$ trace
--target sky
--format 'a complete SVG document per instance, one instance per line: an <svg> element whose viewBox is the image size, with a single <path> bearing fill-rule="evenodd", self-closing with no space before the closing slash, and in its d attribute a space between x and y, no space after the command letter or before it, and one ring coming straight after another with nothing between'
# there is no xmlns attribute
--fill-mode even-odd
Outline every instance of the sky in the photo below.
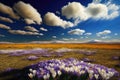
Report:
<svg viewBox="0 0 120 80"><path fill-rule="evenodd" d="M120 42L120 0L0 0L0 42L18 42L16 43L25 42L44 41L54 41L73 42L84 42L93 41L116 42Z"/></svg>

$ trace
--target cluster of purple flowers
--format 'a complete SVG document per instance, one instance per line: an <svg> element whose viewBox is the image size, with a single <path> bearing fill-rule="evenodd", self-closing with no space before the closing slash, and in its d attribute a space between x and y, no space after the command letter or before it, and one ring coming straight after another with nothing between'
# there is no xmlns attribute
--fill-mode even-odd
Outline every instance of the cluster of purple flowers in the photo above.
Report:
<svg viewBox="0 0 120 80"><path fill-rule="evenodd" d="M0 54L9 54L11 56L18 56L27 55L31 54L44 57L49 57L54 55L58 56L62 56L62 53L58 52L51 51L51 49L48 49L39 48L35 49L31 49L27 50L22 49L14 50L0 50ZM33 58L33 56L31 57L31 56L27 58L29 59Z"/></svg>
<svg viewBox="0 0 120 80"><path fill-rule="evenodd" d="M107 80L114 76L118 76L120 74L117 71L111 68L108 68L104 66L96 64L93 64L81 61L71 58L70 59L66 59L62 60L54 59L52 60L42 61L36 64L30 66L29 69L28 76L30 80Z"/></svg>
<svg viewBox="0 0 120 80"><path fill-rule="evenodd" d="M38 48L36 49L31 49L27 50L23 49L13 50L0 50L0 54L9 54L11 56L20 56L29 54L33 54L38 56L41 57L39 56L46 57L50 57L54 55L55 56L56 56L60 57L64 55L64 53L72 52L80 54L78 53L82 54L89 55L91 55L97 52L93 51L86 50L76 49L62 48L54 50L55 49L48 49Z"/></svg>
<svg viewBox="0 0 120 80"><path fill-rule="evenodd" d="M96 53L96 51L87 50L83 49L73 49L65 48L61 48L54 51L56 52L60 52L64 53L69 52L73 52L83 54L87 55L91 55Z"/></svg>

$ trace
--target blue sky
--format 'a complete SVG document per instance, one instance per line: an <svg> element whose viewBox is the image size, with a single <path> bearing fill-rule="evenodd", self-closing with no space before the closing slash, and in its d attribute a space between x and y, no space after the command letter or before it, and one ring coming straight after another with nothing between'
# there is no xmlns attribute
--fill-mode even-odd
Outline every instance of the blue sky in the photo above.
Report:
<svg viewBox="0 0 120 80"><path fill-rule="evenodd" d="M7 0L1 0L0 3L0 42L23 42L42 41L63 41L67 42L71 41L76 42L85 42L93 40L111 42L120 42L120 0L70 0L51 0L53 1L47 0L11 0L13 1Z"/></svg>

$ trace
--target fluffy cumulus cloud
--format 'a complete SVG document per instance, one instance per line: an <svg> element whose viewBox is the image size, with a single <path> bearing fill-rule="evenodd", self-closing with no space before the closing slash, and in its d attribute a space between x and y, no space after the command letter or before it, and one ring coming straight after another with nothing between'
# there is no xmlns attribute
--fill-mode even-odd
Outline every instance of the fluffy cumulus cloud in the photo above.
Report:
<svg viewBox="0 0 120 80"><path fill-rule="evenodd" d="M8 30L9 33L13 34L26 35L41 35L39 33L35 32L26 31L22 30Z"/></svg>
<svg viewBox="0 0 120 80"><path fill-rule="evenodd" d="M79 17L80 19L85 20L88 18L85 13L85 8L81 3L77 2L71 2L73 3L68 3L68 5L65 5L62 9L62 15L66 16L68 19L73 18L74 18L74 19Z"/></svg>
<svg viewBox="0 0 120 80"><path fill-rule="evenodd" d="M8 26L3 24L0 24L0 28L2 29L6 29L7 30L12 29Z"/></svg>
<svg viewBox="0 0 120 80"><path fill-rule="evenodd" d="M44 19L45 23L50 26L61 26L63 28L67 28L75 26L74 25L74 24L68 21L66 21L55 15L54 13L49 12L45 14Z"/></svg>
<svg viewBox="0 0 120 80"><path fill-rule="evenodd" d="M85 32L85 30L78 29L74 29L67 32L70 34L79 35L83 35Z"/></svg>
<svg viewBox="0 0 120 80"><path fill-rule="evenodd" d="M33 20L29 19L25 18L27 19L24 19L25 23L29 25L30 24L35 24L35 22Z"/></svg>
<svg viewBox="0 0 120 80"><path fill-rule="evenodd" d="M104 30L104 31L96 33L97 36L104 36L110 34L112 32L109 30Z"/></svg>
<svg viewBox="0 0 120 80"><path fill-rule="evenodd" d="M112 4L104 5L106 4L96 3L98 4L94 3L90 3L92 4L89 4L87 8L86 8L89 16L91 17L89 18L100 19L107 19L105 20L109 19L113 19L117 17L118 15L119 17L119 9L118 5Z"/></svg>
<svg viewBox="0 0 120 80"><path fill-rule="evenodd" d="M29 26L25 26L25 29L32 32L39 32L36 28Z"/></svg>
<svg viewBox="0 0 120 80"><path fill-rule="evenodd" d="M117 18L115 17L119 16L119 6L111 3L107 4L105 4L97 2L97 3L95 2L89 3L87 7L83 6L81 3L77 2L70 2L72 3L68 3L68 5L63 6L61 10L62 11L62 15L66 17L67 19L71 19L71 18L75 20L75 23L79 23L80 21L84 21L90 19L90 18L94 19L98 19L96 20L101 19L105 19L105 20Z"/></svg>
<svg viewBox="0 0 120 80"><path fill-rule="evenodd" d="M12 8L2 3L0 3L0 12L5 14L10 15L8 16L15 19L19 19L19 16L14 12Z"/></svg>
<svg viewBox="0 0 120 80"><path fill-rule="evenodd" d="M91 3L91 5L90 3L86 9L87 14L88 13L87 15L91 18L97 19L104 18L106 15L107 17L108 11L108 9L106 5L98 3L99 4Z"/></svg>
<svg viewBox="0 0 120 80"><path fill-rule="evenodd" d="M49 31L43 27L41 27L40 30L45 31Z"/></svg>
<svg viewBox="0 0 120 80"><path fill-rule="evenodd" d="M119 14L120 7L118 5L114 4L108 4L108 16L107 14L106 19L113 19L119 16L120 12Z"/></svg>
<svg viewBox="0 0 120 80"><path fill-rule="evenodd" d="M9 18L4 17L0 16L0 21L11 23L14 23L12 22L14 21Z"/></svg>
<svg viewBox="0 0 120 80"><path fill-rule="evenodd" d="M42 20L41 16L37 10L29 4L25 3L21 1L17 2L19 3L14 4L14 8L18 14L24 18L24 19L28 19L32 20L38 24L41 24Z"/></svg>
<svg viewBox="0 0 120 80"><path fill-rule="evenodd" d="M92 35L92 33L85 33L84 35L88 36Z"/></svg>

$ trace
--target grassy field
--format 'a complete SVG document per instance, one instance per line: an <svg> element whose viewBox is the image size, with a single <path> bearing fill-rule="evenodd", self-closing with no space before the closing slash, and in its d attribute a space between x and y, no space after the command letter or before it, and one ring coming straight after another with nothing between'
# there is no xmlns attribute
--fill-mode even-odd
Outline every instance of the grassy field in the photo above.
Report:
<svg viewBox="0 0 120 80"><path fill-rule="evenodd" d="M68 44L0 44L0 49L26 49L39 48L64 48L62 47L71 48L75 48L79 49L84 48L97 49L120 49L120 44L76 44L78 43L74 44L76 43L70 44L66 43Z"/></svg>
<svg viewBox="0 0 120 80"><path fill-rule="evenodd" d="M116 68L115 69L120 72L120 67L116 67L115 65L119 63L120 63L120 61L118 60L112 60L111 56L120 56L120 44L0 44L0 49L25 49L42 48L51 48L55 49L60 48L66 47L64 48L81 49L85 49L93 51L97 51L96 54L91 55L89 56L82 54L76 54L72 52L66 53L63 55L65 56L59 57L54 56L50 57L41 57L38 59L33 61L25 60L26 57L30 55L16 56L10 56L6 54L0 54L0 71L3 71L8 68L17 68L15 69L19 68L20 69L31 64L37 63L38 62L42 60L49 60L54 58L55 60L56 58L59 59L72 58L76 58L80 60L83 58L88 58L94 60L93 64L94 63L99 64L112 68Z"/></svg>

